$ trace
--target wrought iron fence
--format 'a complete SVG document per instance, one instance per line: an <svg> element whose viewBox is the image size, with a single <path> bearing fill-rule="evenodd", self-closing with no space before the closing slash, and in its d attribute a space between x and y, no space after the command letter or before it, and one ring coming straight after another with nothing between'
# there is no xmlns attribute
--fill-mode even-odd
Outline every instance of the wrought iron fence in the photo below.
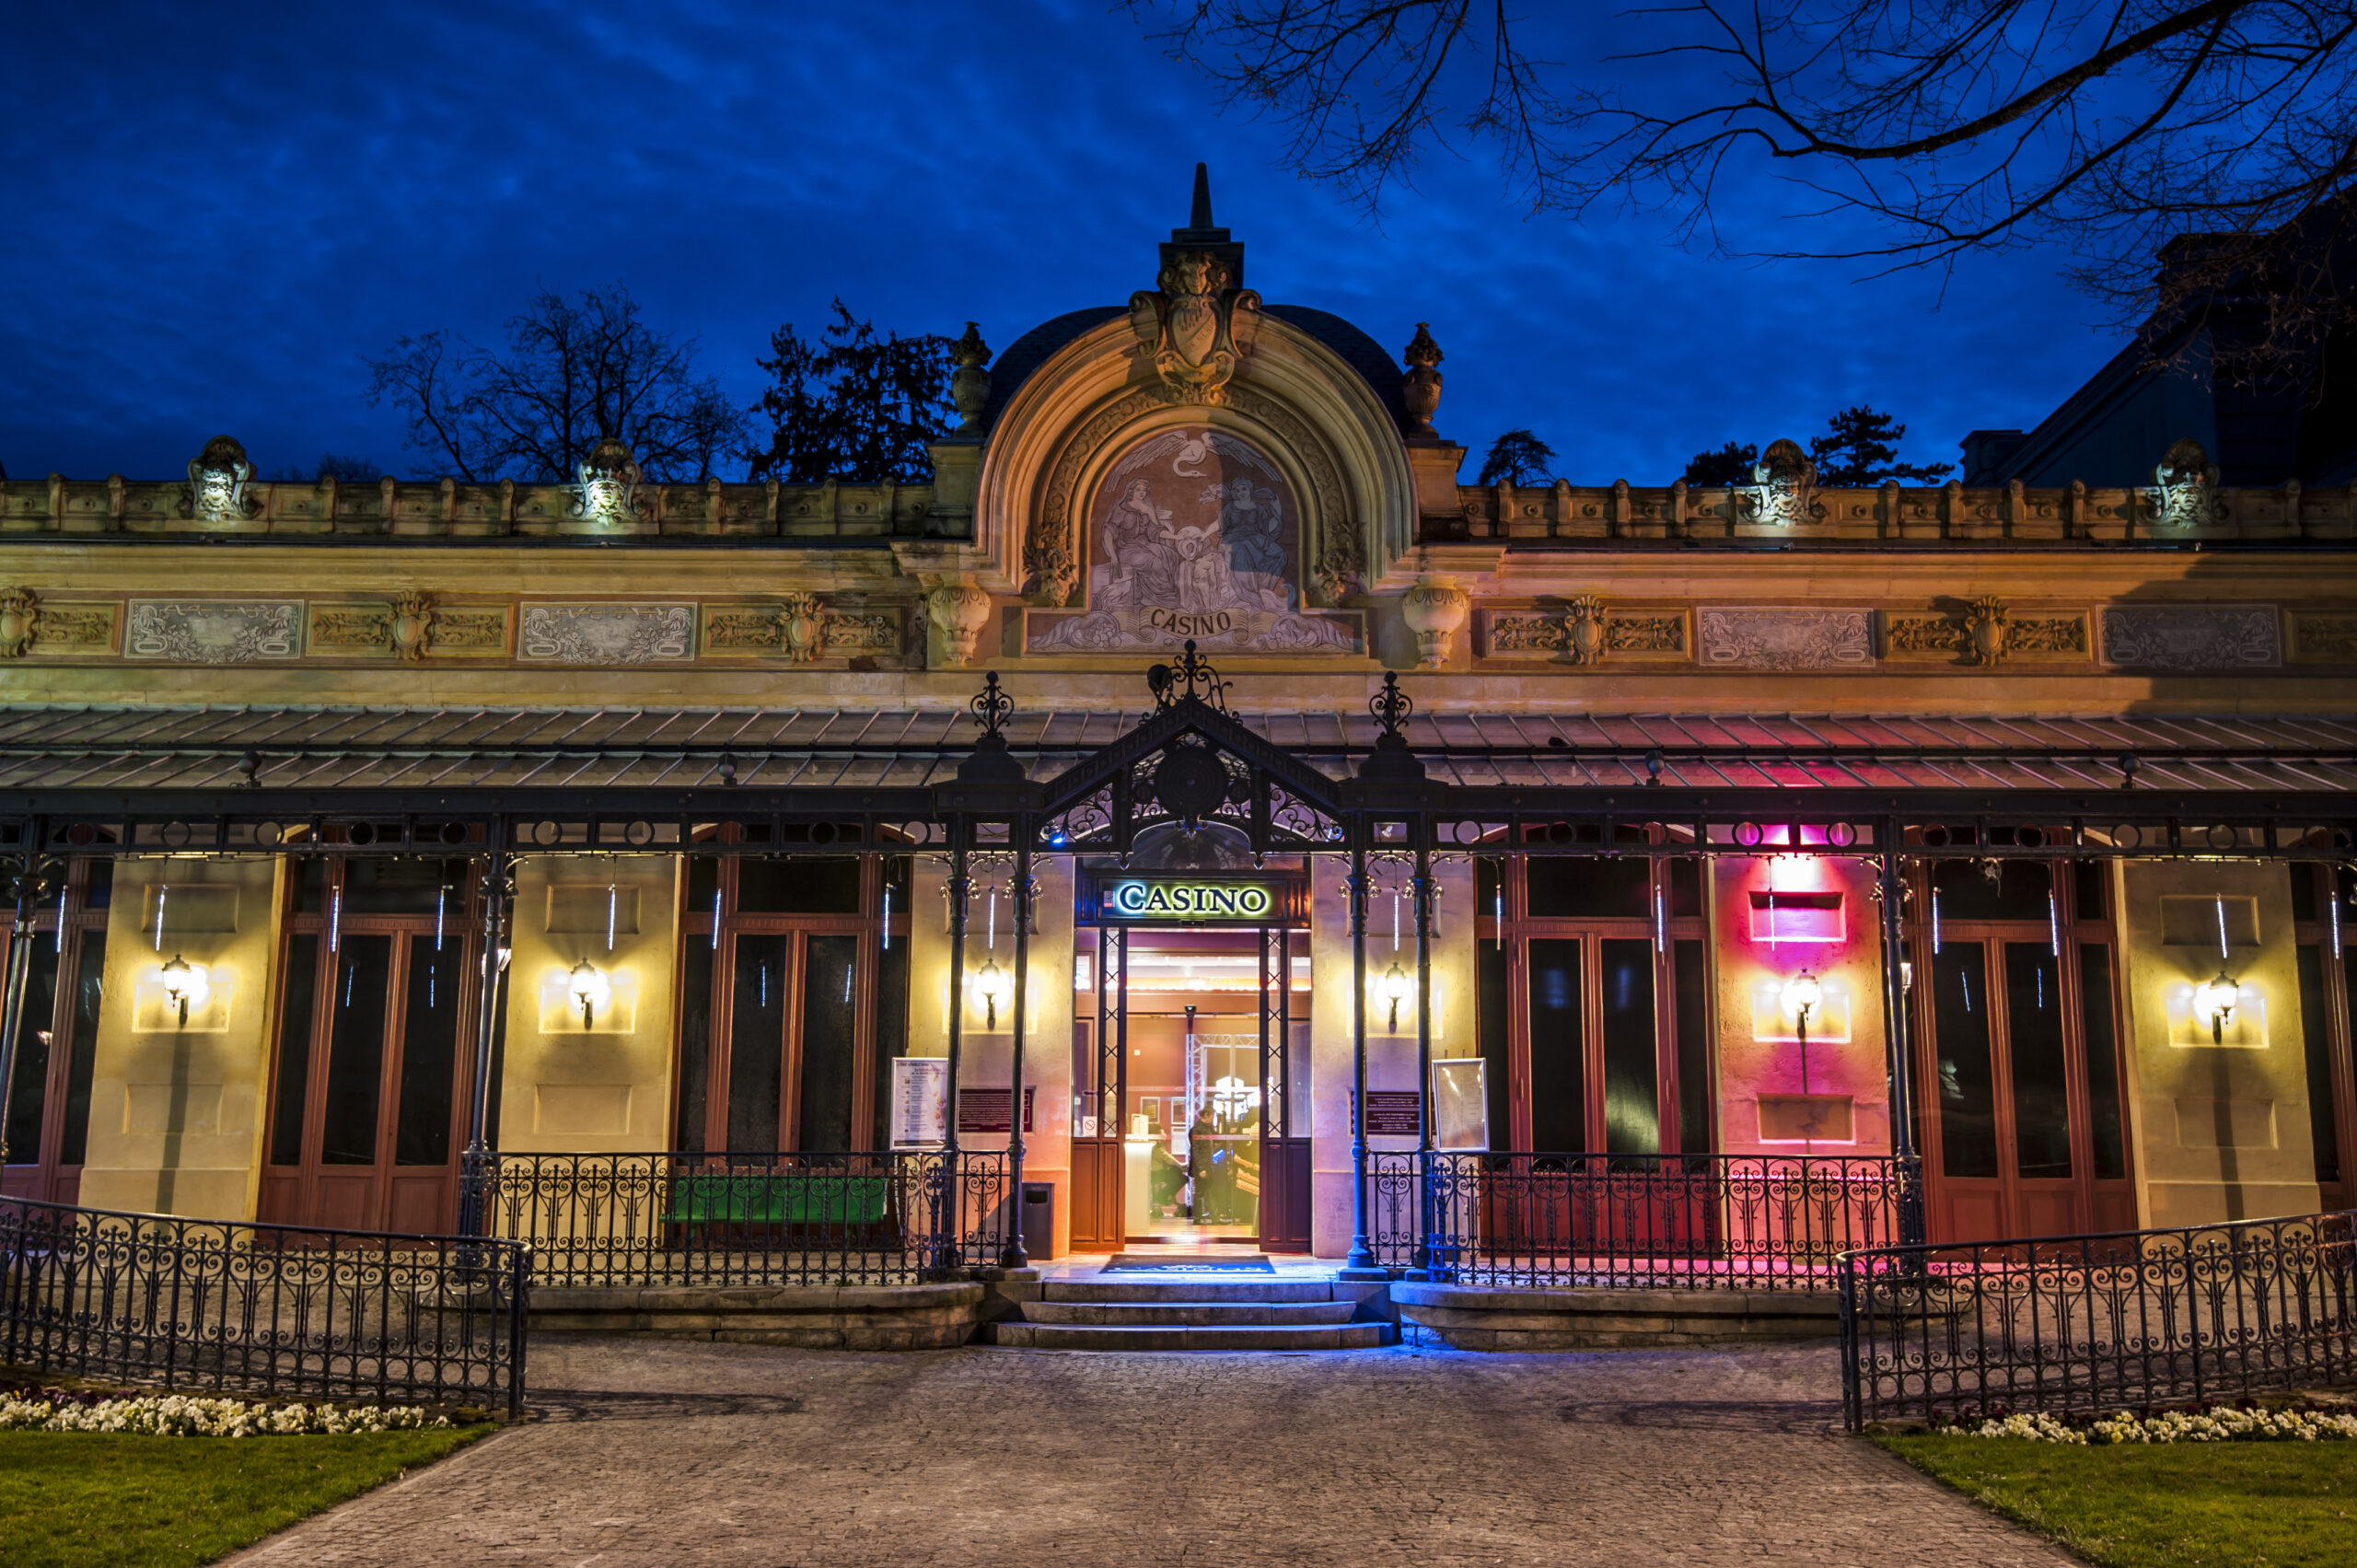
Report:
<svg viewBox="0 0 2357 1568"><path fill-rule="evenodd" d="M1841 1263L1845 1411L1852 1430L1874 1422L2041 1411L2084 1413L2231 1399L2357 1379L2357 1211L2288 1218L2057 1238L1878 1249L1853 1253Z"/></svg>
<svg viewBox="0 0 2357 1568"><path fill-rule="evenodd" d="M31 1373L261 1395L477 1404L521 1415L531 1257L515 1243L217 1222L8 1200L0 1202L0 1363Z"/></svg>
<svg viewBox="0 0 2357 1568"><path fill-rule="evenodd" d="M1507 1151L1370 1155L1371 1220L1377 1260L1387 1266L1428 1270L1434 1280L1480 1285L1628 1289L1736 1289L1832 1292L1841 1253L1898 1242L1917 1195L1915 1166L1891 1156L1545 1154Z"/></svg>
<svg viewBox="0 0 2357 1568"><path fill-rule="evenodd" d="M882 1284L912 1283L998 1263L1015 1220L1004 1153L893 1150L847 1153L493 1153L468 1174L470 1207L486 1234L530 1245L540 1284L598 1288L693 1284Z"/></svg>

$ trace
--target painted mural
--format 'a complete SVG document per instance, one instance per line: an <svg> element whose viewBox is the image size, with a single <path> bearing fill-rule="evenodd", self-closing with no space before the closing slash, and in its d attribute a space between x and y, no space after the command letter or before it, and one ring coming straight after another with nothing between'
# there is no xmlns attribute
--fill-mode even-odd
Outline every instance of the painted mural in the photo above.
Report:
<svg viewBox="0 0 2357 1568"><path fill-rule="evenodd" d="M1234 435L1208 429L1182 429L1148 436L1122 453L1101 479L1087 513L1087 609L1080 613L1033 612L1027 621L1027 646L1031 653L1173 649L1190 638L1207 648L1351 653L1358 648L1357 617L1303 611L1300 563L1301 516L1296 497L1282 471L1267 456Z"/></svg>

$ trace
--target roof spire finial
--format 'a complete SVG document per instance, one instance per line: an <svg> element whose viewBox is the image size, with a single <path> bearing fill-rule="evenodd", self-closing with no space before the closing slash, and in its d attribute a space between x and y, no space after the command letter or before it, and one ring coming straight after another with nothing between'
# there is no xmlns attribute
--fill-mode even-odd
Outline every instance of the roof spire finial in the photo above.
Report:
<svg viewBox="0 0 2357 1568"><path fill-rule="evenodd" d="M1213 221L1207 166L1206 162L1199 161L1195 172L1189 229L1208 230L1215 226Z"/></svg>

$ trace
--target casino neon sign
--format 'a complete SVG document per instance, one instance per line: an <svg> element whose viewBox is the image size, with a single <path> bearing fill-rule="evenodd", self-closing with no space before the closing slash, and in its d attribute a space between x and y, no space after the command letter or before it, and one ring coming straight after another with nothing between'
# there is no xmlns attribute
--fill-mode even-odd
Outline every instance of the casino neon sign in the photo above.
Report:
<svg viewBox="0 0 2357 1568"><path fill-rule="evenodd" d="M1259 919L1271 915L1276 904L1269 887L1256 883L1202 882L1132 878L1115 881L1107 888L1105 903L1111 914L1129 919L1160 917L1176 920L1226 919Z"/></svg>

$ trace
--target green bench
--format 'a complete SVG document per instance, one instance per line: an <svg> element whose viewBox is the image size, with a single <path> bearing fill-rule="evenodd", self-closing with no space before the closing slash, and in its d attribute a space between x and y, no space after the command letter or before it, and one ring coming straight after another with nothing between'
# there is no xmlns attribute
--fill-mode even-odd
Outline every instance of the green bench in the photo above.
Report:
<svg viewBox="0 0 2357 1568"><path fill-rule="evenodd" d="M667 1223L677 1225L715 1224L769 1225L878 1225L888 1219L889 1178L883 1176L818 1177L800 1175L732 1175L686 1176L674 1179Z"/></svg>

